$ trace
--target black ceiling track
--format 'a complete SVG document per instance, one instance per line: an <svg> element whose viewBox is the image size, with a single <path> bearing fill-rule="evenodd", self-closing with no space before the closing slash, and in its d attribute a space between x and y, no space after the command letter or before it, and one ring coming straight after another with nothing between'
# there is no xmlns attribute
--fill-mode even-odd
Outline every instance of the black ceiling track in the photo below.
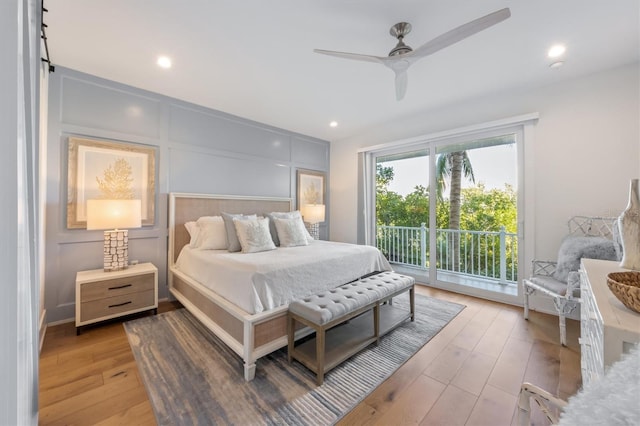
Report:
<svg viewBox="0 0 640 426"><path fill-rule="evenodd" d="M42 0L41 5L41 37L44 42L45 52L46 57L41 59L42 61L47 63L49 72L55 72L55 67L52 63L50 57L47 39L46 30L47 26L44 21L44 13L49 11L44 7L44 0Z"/></svg>

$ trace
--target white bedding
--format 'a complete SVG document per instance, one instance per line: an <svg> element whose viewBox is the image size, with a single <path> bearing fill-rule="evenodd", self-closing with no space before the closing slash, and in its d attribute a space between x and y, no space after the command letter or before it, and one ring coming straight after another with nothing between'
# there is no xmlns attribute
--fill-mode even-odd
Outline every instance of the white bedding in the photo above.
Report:
<svg viewBox="0 0 640 426"><path fill-rule="evenodd" d="M176 267L181 271L250 314L258 313L288 304L292 300L300 298L347 283L371 272L391 270L391 266L378 249L370 246L323 241L313 241L310 245L297 247L280 247L275 250L256 253L230 253L225 250L199 250L184 246L177 260Z"/></svg>

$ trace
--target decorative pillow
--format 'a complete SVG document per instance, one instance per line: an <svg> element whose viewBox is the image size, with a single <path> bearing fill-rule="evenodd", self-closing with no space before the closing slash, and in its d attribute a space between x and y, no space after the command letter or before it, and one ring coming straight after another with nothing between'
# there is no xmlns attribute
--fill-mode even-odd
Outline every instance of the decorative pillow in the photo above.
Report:
<svg viewBox="0 0 640 426"><path fill-rule="evenodd" d="M276 227L274 219L278 218L283 219L289 219L299 217L301 218L301 215L299 211L293 211L291 212L273 212L265 214L269 218L270 222L269 224L271 236L273 241L276 246L280 245L279 235Z"/></svg>
<svg viewBox="0 0 640 426"><path fill-rule="evenodd" d="M200 217L196 223L200 230L197 242L197 248L204 250L218 250L227 249L228 245L227 236L224 222L221 216L207 216L205 217Z"/></svg>
<svg viewBox="0 0 640 426"><path fill-rule="evenodd" d="M197 247L197 241L200 230L200 229L195 221L189 221L184 224L185 227L190 237L190 239L189 246L193 248Z"/></svg>
<svg viewBox="0 0 640 426"><path fill-rule="evenodd" d="M559 281L567 283L569 272L574 271L578 271L581 258L586 258L608 260L616 260L616 254L613 241L602 237L579 236L568 236L563 241L559 250L556 270L552 276Z"/></svg>
<svg viewBox="0 0 640 426"><path fill-rule="evenodd" d="M241 246L242 253L252 253L272 250L276 248L271 236L269 228L269 218L244 219L235 217L233 221L237 236Z"/></svg>
<svg viewBox="0 0 640 426"><path fill-rule="evenodd" d="M282 247L305 246L309 244L307 237L307 232L301 217L296 218L284 219L278 218L274 218L275 225L280 242L280 246Z"/></svg>
<svg viewBox="0 0 640 426"><path fill-rule="evenodd" d="M233 220L234 218L243 219L256 219L257 217L255 214L251 215L236 214L222 213L222 217L224 222L228 244L227 248L229 252L237 252L241 250L240 242L237 235L235 226Z"/></svg>

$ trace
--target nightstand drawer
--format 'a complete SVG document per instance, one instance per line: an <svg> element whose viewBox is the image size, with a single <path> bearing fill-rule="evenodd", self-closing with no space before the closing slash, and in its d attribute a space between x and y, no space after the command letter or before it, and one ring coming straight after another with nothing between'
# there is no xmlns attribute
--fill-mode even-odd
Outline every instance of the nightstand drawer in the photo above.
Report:
<svg viewBox="0 0 640 426"><path fill-rule="evenodd" d="M125 312L130 312L139 309L150 308L155 305L155 291L152 284L151 289L145 291L121 295L85 302L82 303L81 314L80 319L83 323L94 319L106 317L119 314ZM153 280L150 282L153 284Z"/></svg>
<svg viewBox="0 0 640 426"><path fill-rule="evenodd" d="M119 296L149 290L153 290L155 285L155 273L147 273L149 274L110 279L101 281L85 283L81 285L80 295L81 303Z"/></svg>

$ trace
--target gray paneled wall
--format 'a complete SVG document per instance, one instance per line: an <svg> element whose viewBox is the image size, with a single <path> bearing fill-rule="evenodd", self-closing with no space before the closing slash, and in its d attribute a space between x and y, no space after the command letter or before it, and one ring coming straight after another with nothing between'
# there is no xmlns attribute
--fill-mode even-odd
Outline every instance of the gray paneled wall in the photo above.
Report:
<svg viewBox="0 0 640 426"><path fill-rule="evenodd" d="M284 197L296 198L296 169L301 168L321 171L329 173L329 143L220 112L57 66L50 79L47 174L47 198L45 304L48 323L73 318L75 314L75 275L78 270L102 268L102 231L90 231L66 228L68 136L74 136L147 145L156 148L156 213L154 226L129 231L129 260L152 261L159 269L159 298L168 298L166 272L167 222L167 193L172 192L193 192ZM321 227L321 238L327 238L329 224L328 219Z"/></svg>

